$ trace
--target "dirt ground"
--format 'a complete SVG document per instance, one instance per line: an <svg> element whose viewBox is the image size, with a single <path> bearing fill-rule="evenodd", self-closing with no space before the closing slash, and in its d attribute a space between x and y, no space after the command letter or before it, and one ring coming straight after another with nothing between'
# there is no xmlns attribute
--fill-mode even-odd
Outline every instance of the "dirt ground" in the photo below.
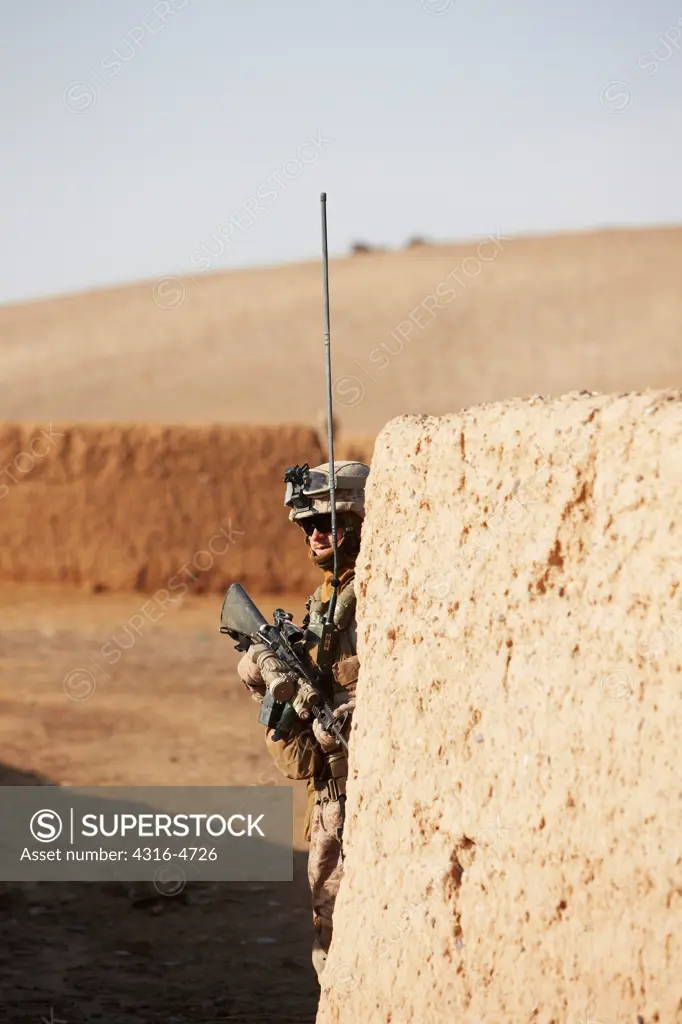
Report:
<svg viewBox="0 0 682 1024"><path fill-rule="evenodd" d="M150 623L113 668L101 654L102 645L118 637L127 639L125 624L145 600L144 595L112 595L15 585L0 591L0 784L147 785L289 785L274 769L264 747L257 707L238 681L232 641L218 633L221 597L187 597L152 627ZM177 896L164 896L138 907L119 883L0 883L0 999L2 1021L11 1024L109 1022L113 1024L194 1024L216 1022L303 1024L314 1021L319 990L310 962L311 920L306 872L307 847L302 837L306 787L298 782L295 789L295 877L293 883L193 883ZM300 595L288 602L256 596L265 614L282 604L299 620L304 606Z"/></svg>

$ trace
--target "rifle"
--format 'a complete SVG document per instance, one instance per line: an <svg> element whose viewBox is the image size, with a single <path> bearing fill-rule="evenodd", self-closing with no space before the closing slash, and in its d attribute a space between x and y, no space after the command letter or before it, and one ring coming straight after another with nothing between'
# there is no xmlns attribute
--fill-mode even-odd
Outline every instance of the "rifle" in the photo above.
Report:
<svg viewBox="0 0 682 1024"><path fill-rule="evenodd" d="M274 657L284 664L297 680L288 687L286 677L279 677L279 683L273 690L268 684L258 720L261 724L274 729L273 738L277 740L289 730L297 717L304 721L314 716L347 752L348 745L343 733L348 714L336 719L332 706L323 695L324 673L312 660L305 645L305 632L294 624L291 615L280 608L274 610L274 624L269 623L240 584L234 582L228 589L222 606L220 632L229 635L236 643L236 651L247 651L252 645L262 644L268 647Z"/></svg>

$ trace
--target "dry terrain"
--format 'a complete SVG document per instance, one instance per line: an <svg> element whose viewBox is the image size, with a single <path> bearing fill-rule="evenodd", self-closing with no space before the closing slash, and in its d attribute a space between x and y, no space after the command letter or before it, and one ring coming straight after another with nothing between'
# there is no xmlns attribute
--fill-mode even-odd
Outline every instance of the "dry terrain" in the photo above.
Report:
<svg viewBox="0 0 682 1024"><path fill-rule="evenodd" d="M682 318L682 229L616 230L572 235L505 239L503 224L498 241L418 248L337 259L331 264L333 368L338 412L344 429L351 435L376 433L390 417L406 413L446 414L482 402L536 393L558 395L577 388L609 392L678 385L682 375L679 325ZM0 308L0 375L3 381L0 420L61 421L102 420L139 423L315 423L324 402L323 331L320 264L311 263L209 275L154 287L155 282Z"/></svg>
<svg viewBox="0 0 682 1024"><path fill-rule="evenodd" d="M217 631L222 587L239 578L261 598L264 613L288 605L299 619L315 576L281 502L285 466L324 457L319 410L325 405L320 262L154 282L0 308L0 784L288 784L276 775L263 744L256 706L235 675L237 656ZM339 1020L352 1002L357 1020L382 1019L354 965L364 946L382 940L368 914L385 921L384 887L418 899L424 868L484 951L451 990L474 1013L494 1005L485 935L495 928L500 984L513 974L520 894L506 889L511 926L489 888L487 926L476 933L456 872L444 881L436 807L420 796L453 784L423 751L409 749L411 714L422 728L427 714L443 729L448 756L482 761L475 775L479 832L511 824L487 792L517 779L486 755L489 732L506 751L509 709L504 680L522 688L533 675L521 658L532 640L542 652L542 628L563 643L547 647L547 663L529 694L539 744L546 732L562 727L541 683L580 679L602 657L598 636L586 655L573 656L561 574L573 566L587 594L572 618L587 630L605 625L617 669L625 640L669 625L677 584L675 497L668 499L667 542L651 558L630 562L630 576L621 575L631 551L601 552L603 575L580 562L595 540L606 543L611 502L646 551L652 528L640 509L679 475L679 442L668 443L654 429L671 421L639 409L648 418L647 449L617 440L603 454L603 507L586 507L579 486L517 529L507 505L543 457L528 447L523 419L502 444L493 410L474 412L489 426L462 439L441 426L437 487L425 477L430 420L415 428L412 451L396 433L396 454L383 451L385 487L376 504L375 608L385 598L411 627L391 634L380 617L371 626L378 673L406 696L397 740L388 726L360 762L368 799L374 783L404 780L405 758L394 764L395 749L420 762L418 787L404 790L415 805L371 816L348 842L388 842L395 879L380 865L375 886L355 862L324 1020ZM340 426L338 456L369 460L374 437L387 420L406 413L448 415L481 403L577 389L611 394L682 384L682 229L612 230L545 238L494 238L463 244L377 252L331 261L333 377ZM295 784L297 848L294 883L191 885L179 896L133 905L124 886L0 883L0 1020L9 1024L313 1024L319 994L308 956L312 929L302 840L303 784ZM475 650L489 659L499 703L456 704L445 722L437 689L414 702L416 663L402 691L394 677L441 618L450 669ZM658 749L654 738L645 749L637 725L655 722L671 706L674 683L668 680L651 715L634 714L635 704L588 690L618 744L628 737L633 759L613 792L639 798L631 768ZM518 964L565 985L559 948L575 935L569 900L554 890L527 911L559 917L539 924L527 947L542 942L543 926L559 943ZM390 945L381 997L427 1007L432 986L419 989L424 948L412 934ZM623 962L644 947L637 922L608 963L618 965L623 1005L657 1006L648 952L632 974L647 991L630 997ZM461 565L469 528L503 530L503 556ZM536 833L555 849L562 822L554 831L528 813L519 872L531 865L533 893L544 877L533 861ZM653 880L630 871L632 858L614 862L635 914L639 894L664 900L661 868ZM605 739L581 734L577 760L558 758L558 766L585 772L579 801L590 801L592 778L588 753ZM517 595L523 614L506 616L501 602L526 571L516 560L532 549L535 589ZM646 607L622 593L615 612L608 598L615 580L652 589ZM537 433L553 468L555 407L548 405ZM459 967L461 937L441 915L442 947ZM579 1007L562 991L572 1024L595 1017L589 1000ZM574 717L570 692L560 706L567 729L583 730L586 715ZM499 1023L524 1019L515 1010L535 998L528 986ZM430 540L422 563L410 546L423 526ZM35 432L58 430L58 443L44 447ZM484 479L467 488L467 474L480 464ZM680 676L674 644L664 668ZM103 645L124 650L113 667ZM513 845L499 855L514 872ZM400 958L410 953L418 986ZM462 685L476 686L468 661ZM462 508L474 516L456 532ZM472 592L461 602L462 571Z"/></svg>
<svg viewBox="0 0 682 1024"><path fill-rule="evenodd" d="M258 708L237 680L232 642L217 633L220 605L218 596L187 598L139 639L113 669L102 660L101 649L140 608L141 596L88 595L67 590L16 586L0 592L2 631L0 638L0 784L267 785L288 784L273 769L257 720ZM42 1017L78 1024L194 1024L214 1022L305 1024L313 1021L319 992L310 963L311 923L302 831L303 783L295 787L296 824L295 881L291 883L194 883L178 897L163 897L148 905L132 906L122 885L53 883L0 885L0 1019L8 1024L40 1024ZM69 699L63 684L76 698L84 697L83 681L70 674L83 667L93 674L96 688L89 699ZM300 617L300 599L287 604ZM263 610L271 613L274 602L265 599Z"/></svg>

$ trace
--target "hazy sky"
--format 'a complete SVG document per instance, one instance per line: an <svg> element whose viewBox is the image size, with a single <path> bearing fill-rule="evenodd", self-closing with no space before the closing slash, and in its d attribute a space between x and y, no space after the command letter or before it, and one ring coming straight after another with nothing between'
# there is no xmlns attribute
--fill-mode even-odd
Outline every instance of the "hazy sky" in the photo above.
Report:
<svg viewBox="0 0 682 1024"><path fill-rule="evenodd" d="M120 0L0 0L0 127L2 151L0 302L161 276L318 257L320 190L329 192L330 247L343 253L354 239L399 246L413 233L444 240L483 235L499 226L507 234L615 225L682 222L682 5L676 0L577 0L570 5L534 0Z"/></svg>

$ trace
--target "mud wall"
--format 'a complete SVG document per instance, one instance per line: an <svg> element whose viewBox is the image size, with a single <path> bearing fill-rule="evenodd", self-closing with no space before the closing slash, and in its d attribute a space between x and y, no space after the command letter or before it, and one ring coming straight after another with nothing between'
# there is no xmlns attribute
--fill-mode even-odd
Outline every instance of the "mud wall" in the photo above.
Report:
<svg viewBox="0 0 682 1024"><path fill-rule="evenodd" d="M680 784L682 623L680 577L682 562L682 394L652 393L610 397L576 393L552 402L538 399L474 408L458 416L400 418L387 425L376 442L358 579L361 670L352 744L346 836L346 872L336 909L334 938L323 984L318 1023L502 1022L669 1022L682 1020L682 887Z"/></svg>
<svg viewBox="0 0 682 1024"><path fill-rule="evenodd" d="M0 436L0 580L73 583L95 590L166 590L173 592L221 590L235 580L261 592L298 590L317 585L319 572L310 566L301 530L289 523L283 503L283 475L287 465L308 461L312 465L325 460L316 431L301 427L171 427L104 425L2 425ZM361 440L354 447L371 457L371 442ZM344 457L341 445L335 457Z"/></svg>

